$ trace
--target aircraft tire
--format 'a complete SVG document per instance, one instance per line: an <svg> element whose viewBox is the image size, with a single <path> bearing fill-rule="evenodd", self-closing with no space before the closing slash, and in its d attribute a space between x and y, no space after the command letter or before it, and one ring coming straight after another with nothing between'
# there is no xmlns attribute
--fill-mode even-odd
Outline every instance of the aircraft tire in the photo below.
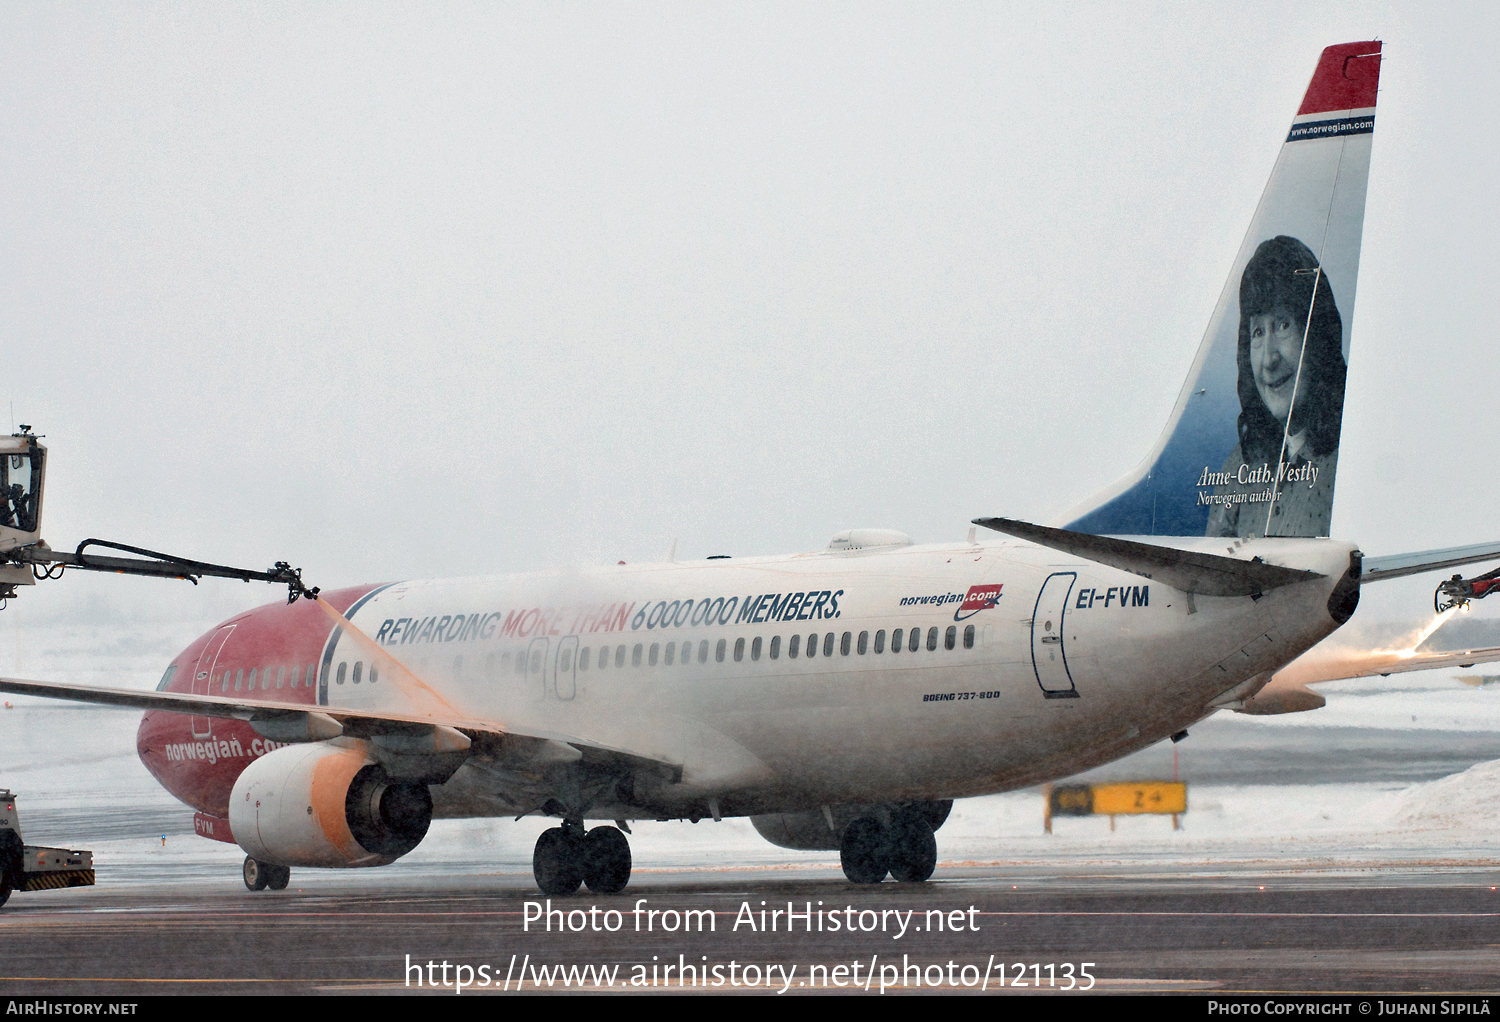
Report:
<svg viewBox="0 0 1500 1022"><path fill-rule="evenodd" d="M889 871L891 852L890 836L886 828L876 819L869 817L862 817L851 822L846 828L842 837L840 851L841 865L849 881L858 884L876 884L882 882Z"/></svg>
<svg viewBox="0 0 1500 1022"><path fill-rule="evenodd" d="M246 887L251 891L260 891L265 889L268 885L267 865L247 855L243 865L243 876Z"/></svg>
<svg viewBox="0 0 1500 1022"><path fill-rule="evenodd" d="M628 840L620 830L612 826L600 826L589 830L584 840L583 878L591 892L602 894L614 894L624 889L629 881L632 868L632 859Z"/></svg>
<svg viewBox="0 0 1500 1022"><path fill-rule="evenodd" d="M262 868L266 876L266 885L268 889L278 891L286 889L290 880L290 867L282 865L270 864L263 864Z"/></svg>
<svg viewBox="0 0 1500 1022"><path fill-rule="evenodd" d="M937 859L937 847L932 828L926 819L916 814L906 814L895 821L890 864L891 875L899 882L915 883L928 881L934 871Z"/></svg>
<svg viewBox="0 0 1500 1022"><path fill-rule="evenodd" d="M538 837L533 854L533 871L535 880L542 893L551 896L566 896L576 892L583 880L584 863L583 842L559 827L546 830Z"/></svg>

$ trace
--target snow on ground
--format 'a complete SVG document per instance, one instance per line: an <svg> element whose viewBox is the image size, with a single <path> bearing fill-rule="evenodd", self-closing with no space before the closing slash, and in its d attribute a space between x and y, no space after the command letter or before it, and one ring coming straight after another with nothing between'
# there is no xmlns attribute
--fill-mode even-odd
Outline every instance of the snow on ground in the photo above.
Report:
<svg viewBox="0 0 1500 1022"><path fill-rule="evenodd" d="M1189 809L1175 832L1168 817L1120 817L1112 833L1106 818L1059 818L1051 836L1043 832L1041 792L1035 789L959 801L938 837L941 860L1077 868L1109 863L1195 870L1237 863L1271 864L1278 868L1357 868L1370 863L1500 863L1500 684L1465 684L1452 672L1431 673L1321 684L1329 705L1308 713L1258 718L1223 713L1198 724L1176 749L1181 776L1189 783ZM0 709L0 785L16 790L27 841L93 848L105 881L238 882L239 848L193 836L190 811L158 786L134 755L137 712L18 698L13 709ZM837 853L780 850L761 839L746 820L633 824L633 854L640 870L754 867L836 868ZM405 874L529 873L532 844L548 820L436 821L426 842L390 869ZM40 660L84 664L71 680L149 687L163 660L156 649L89 645L87 635L55 632ZM1174 746L1163 743L1088 774L1087 779L1171 778ZM62 679L40 663L32 676Z"/></svg>

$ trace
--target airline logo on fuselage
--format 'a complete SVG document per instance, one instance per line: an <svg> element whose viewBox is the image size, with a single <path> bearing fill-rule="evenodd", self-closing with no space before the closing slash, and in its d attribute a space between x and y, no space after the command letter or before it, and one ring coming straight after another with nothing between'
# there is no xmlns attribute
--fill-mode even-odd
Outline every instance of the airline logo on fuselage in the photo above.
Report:
<svg viewBox="0 0 1500 1022"><path fill-rule="evenodd" d="M1002 594L1003 584L972 585L965 594L949 592L927 596L905 597L900 599L900 606L942 606L952 603L960 603L954 613L954 621L962 621L972 617L983 610L996 607Z"/></svg>

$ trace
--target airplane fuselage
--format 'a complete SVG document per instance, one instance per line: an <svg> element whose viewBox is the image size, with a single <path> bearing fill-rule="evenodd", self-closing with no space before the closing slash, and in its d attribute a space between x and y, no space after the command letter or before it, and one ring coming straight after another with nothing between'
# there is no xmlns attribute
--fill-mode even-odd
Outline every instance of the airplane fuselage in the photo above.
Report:
<svg viewBox="0 0 1500 1022"><path fill-rule="evenodd" d="M1313 570L1325 577L1250 597L1191 597L1162 583L1029 544L1005 542L578 569L574 572L395 583L326 594L329 603L462 715L531 734L586 735L601 746L680 766L678 775L637 785L631 799L604 792L585 811L593 819L669 818L798 811L829 804L963 797L1008 790L1064 776L1157 742L1213 712L1214 701L1245 694L1338 626L1327 605L1354 547L1330 540L1269 540L1247 543L1240 554ZM306 602L251 610L207 633L178 656L165 690L390 713L409 710L413 698L388 671L371 678L377 657ZM137 740L142 761L170 791L206 814L223 818L234 779L251 761L278 747L241 721L153 711L145 714ZM479 745L458 773L432 790L436 816L491 816L535 811L556 778L544 766L515 767L504 750ZM1222 554L1225 540L1178 542Z"/></svg>

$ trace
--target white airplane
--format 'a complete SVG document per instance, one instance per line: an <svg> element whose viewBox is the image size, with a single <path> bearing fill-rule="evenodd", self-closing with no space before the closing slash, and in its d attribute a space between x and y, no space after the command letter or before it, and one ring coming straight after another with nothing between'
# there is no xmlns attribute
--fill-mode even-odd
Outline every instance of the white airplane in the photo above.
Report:
<svg viewBox="0 0 1500 1022"><path fill-rule="evenodd" d="M749 816L763 836L784 847L837 850L851 882L925 881L935 869L936 837L953 799L1026 787L1119 758L1169 737L1222 708L1248 708L1273 675L1351 618L1363 582L1500 557L1500 544L1375 560L1329 532L1380 59L1379 41L1325 49L1160 442L1137 470L1049 526L984 517L985 537L954 545L916 545L897 531L842 532L825 550L784 556L611 566L566 573L405 582L355 588L246 612L203 635L172 661L154 694L3 678L0 691L144 707L138 754L165 787L195 809L198 832L241 845L250 888L286 887L292 867L374 866L393 862L421 842L433 818L547 815L560 821L535 844L535 880L546 894L620 891L630 879L629 821ZM13 559L0 583L20 584L18 551L38 548L43 448L22 435L12 439L0 488L0 555ZM1500 658L1493 650L1455 655L1467 662Z"/></svg>

